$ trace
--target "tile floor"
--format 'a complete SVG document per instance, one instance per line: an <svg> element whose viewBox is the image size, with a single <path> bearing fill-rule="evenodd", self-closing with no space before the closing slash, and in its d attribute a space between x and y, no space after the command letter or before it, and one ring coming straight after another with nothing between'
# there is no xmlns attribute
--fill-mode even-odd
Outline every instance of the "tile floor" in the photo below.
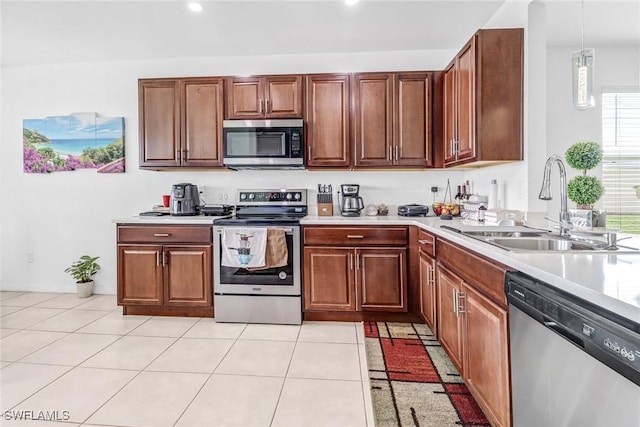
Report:
<svg viewBox="0 0 640 427"><path fill-rule="evenodd" d="M81 300L75 294L29 293L2 291L0 295L0 425L25 427L114 426L320 426L341 427L374 426L362 323L306 322L300 326L215 323L214 319L136 316L122 316L114 296L97 295ZM15 420L21 414L30 414L36 418L41 410L63 422L44 422Z"/></svg>

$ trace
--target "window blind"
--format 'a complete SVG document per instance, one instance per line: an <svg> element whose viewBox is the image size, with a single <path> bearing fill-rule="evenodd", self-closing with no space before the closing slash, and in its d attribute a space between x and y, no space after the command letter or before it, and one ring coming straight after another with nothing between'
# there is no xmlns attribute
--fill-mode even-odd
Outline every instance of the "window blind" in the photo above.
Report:
<svg viewBox="0 0 640 427"><path fill-rule="evenodd" d="M605 188L605 192L602 199L604 208L609 216L614 215L619 217L613 219L622 222L613 226L631 232L640 229L640 200L637 196L634 187L640 185L640 88L634 91L616 92L604 92L602 96L602 120L603 170L602 181Z"/></svg>

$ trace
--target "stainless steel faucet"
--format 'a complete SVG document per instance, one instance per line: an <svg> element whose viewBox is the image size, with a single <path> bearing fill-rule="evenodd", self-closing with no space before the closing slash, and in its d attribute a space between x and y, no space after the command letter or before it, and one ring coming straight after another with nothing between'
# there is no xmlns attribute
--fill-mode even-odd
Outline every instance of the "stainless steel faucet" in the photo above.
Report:
<svg viewBox="0 0 640 427"><path fill-rule="evenodd" d="M561 207L559 215L559 220L560 236L569 236L569 231L572 227L568 211L566 174L566 168L561 158L557 155L553 155L546 160L542 188L539 195L539 199L544 200L552 200L551 187L551 182L550 178L552 165L555 163L558 165L560 173L560 189Z"/></svg>

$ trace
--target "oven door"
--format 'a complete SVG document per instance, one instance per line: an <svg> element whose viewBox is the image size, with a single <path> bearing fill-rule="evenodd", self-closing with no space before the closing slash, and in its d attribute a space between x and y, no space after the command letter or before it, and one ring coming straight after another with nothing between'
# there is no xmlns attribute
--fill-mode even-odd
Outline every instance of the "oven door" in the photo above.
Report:
<svg viewBox="0 0 640 427"><path fill-rule="evenodd" d="M247 227L221 226L214 226L214 251L213 255L214 269L214 293L218 295L255 295L288 296L301 296L300 251L300 226L290 226L282 227L285 232L288 256L287 266L258 270L249 270L239 267L221 266L222 252L222 230L236 229L240 230Z"/></svg>

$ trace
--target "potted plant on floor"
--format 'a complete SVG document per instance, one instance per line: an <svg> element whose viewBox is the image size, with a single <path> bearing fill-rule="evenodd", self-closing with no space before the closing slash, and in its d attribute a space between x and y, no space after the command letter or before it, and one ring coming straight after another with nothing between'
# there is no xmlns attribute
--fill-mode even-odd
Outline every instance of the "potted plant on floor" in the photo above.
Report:
<svg viewBox="0 0 640 427"><path fill-rule="evenodd" d="M593 226L605 226L605 218L603 212L593 210L593 206L600 198L604 192L604 187L598 178L587 175L587 171L594 168L602 161L603 153L601 146L597 142L581 141L572 145L565 153L565 158L567 162L572 168L582 170L582 175L579 175L570 180L567 186L568 198L575 202L577 206L577 210L570 210L578 220L574 225L584 228L590 228Z"/></svg>
<svg viewBox="0 0 640 427"><path fill-rule="evenodd" d="M102 267L95 261L100 257L91 257L87 255L83 255L69 267L64 271L71 275L76 281L77 294L79 298L84 298L88 297L92 294L94 282L92 276Z"/></svg>

